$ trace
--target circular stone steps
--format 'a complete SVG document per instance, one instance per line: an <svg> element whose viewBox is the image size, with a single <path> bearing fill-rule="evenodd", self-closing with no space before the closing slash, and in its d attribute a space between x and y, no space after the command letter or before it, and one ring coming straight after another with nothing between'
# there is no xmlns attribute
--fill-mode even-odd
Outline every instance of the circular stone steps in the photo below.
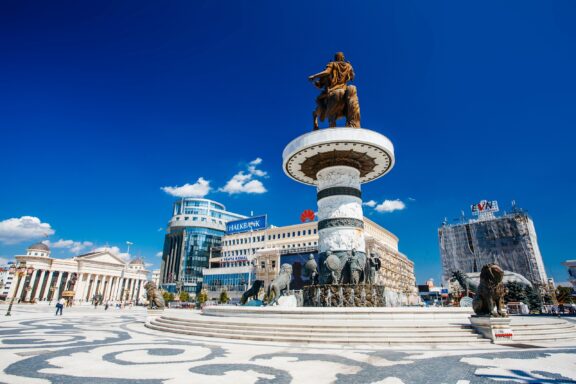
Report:
<svg viewBox="0 0 576 384"><path fill-rule="evenodd" d="M576 325L558 318L536 317L512 317L511 327L514 333L513 342L551 342L572 340L576 340Z"/></svg>
<svg viewBox="0 0 576 384"><path fill-rule="evenodd" d="M167 314L151 320L145 325L150 329L194 336L261 341L296 343L366 344L393 345L409 344L414 345L467 344L490 343L475 332L468 322L466 313L461 319L457 314L456 319L444 320L425 316L419 321L404 319L399 321L391 319L389 314L369 319L363 316L343 319L331 313L328 319L319 318L317 314L301 318L277 317L277 312L273 316L233 317L228 315L220 317L186 313L183 317ZM351 314L343 314L349 318Z"/></svg>

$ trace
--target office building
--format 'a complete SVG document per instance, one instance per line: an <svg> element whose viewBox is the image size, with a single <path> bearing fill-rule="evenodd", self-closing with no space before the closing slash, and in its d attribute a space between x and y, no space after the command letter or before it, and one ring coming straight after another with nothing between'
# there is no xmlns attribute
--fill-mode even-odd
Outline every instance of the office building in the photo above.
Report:
<svg viewBox="0 0 576 384"><path fill-rule="evenodd" d="M228 221L241 219L245 216L226 211L225 206L212 200L197 198L182 198L174 203L172 216L165 237L160 273L160 286L169 292L186 291L194 295L201 289L203 278L202 269L208 267L209 259L220 255L221 249L221 239L225 232Z"/></svg>

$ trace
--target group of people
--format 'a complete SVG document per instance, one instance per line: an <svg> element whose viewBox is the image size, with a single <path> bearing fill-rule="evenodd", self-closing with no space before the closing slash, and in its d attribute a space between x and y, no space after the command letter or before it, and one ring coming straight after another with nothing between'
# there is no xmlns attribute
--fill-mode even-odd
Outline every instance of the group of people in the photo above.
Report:
<svg viewBox="0 0 576 384"><path fill-rule="evenodd" d="M104 310L108 310L111 306L112 307L118 310L128 307L128 308L132 308L133 304L132 302L108 301L102 304L99 300L94 300L93 303L95 309L97 309L98 305L104 305ZM58 316L58 315L62 316L63 312L63 308L66 306L71 306L67 300L61 297L56 304L56 311L55 315Z"/></svg>

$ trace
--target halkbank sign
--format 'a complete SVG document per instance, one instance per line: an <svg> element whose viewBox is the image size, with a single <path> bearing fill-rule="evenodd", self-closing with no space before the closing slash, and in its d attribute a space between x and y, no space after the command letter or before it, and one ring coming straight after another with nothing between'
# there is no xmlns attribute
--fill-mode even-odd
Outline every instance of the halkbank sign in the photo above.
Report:
<svg viewBox="0 0 576 384"><path fill-rule="evenodd" d="M262 215L240 220L231 221L226 224L226 234L233 234L251 231L264 230L267 226L267 215Z"/></svg>

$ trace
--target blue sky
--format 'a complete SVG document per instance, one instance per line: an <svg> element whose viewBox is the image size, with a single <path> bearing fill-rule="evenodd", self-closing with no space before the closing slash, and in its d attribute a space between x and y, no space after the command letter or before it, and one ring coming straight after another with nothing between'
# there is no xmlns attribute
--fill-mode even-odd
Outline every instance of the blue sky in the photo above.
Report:
<svg viewBox="0 0 576 384"><path fill-rule="evenodd" d="M472 203L482 199L497 199L504 211L513 199L533 216L548 273L563 282L568 277L560 262L574 257L573 245L576 185L574 151L576 116L576 3L572 1L448 2L411 1L359 2L173 1L164 2L103 0L50 2L8 1L0 3L0 257L8 259L47 232L58 258L107 244L125 250L125 241L133 241L132 252L157 267L166 225L174 198L160 188L188 184L210 190L206 197L222 202L229 210L241 213L267 213L273 225L295 224L304 209L315 209L314 189L289 180L282 172L281 152L291 139L310 130L316 92L306 77L321 70L336 51L343 51L354 66L362 114L362 126L385 134L395 143L397 163L391 174L362 188L366 201L401 200L406 208L385 213L366 207L365 214L399 236L401 251L415 262L418 281L441 276L436 230L444 217L455 218ZM235 184L225 187L236 174Z"/></svg>

